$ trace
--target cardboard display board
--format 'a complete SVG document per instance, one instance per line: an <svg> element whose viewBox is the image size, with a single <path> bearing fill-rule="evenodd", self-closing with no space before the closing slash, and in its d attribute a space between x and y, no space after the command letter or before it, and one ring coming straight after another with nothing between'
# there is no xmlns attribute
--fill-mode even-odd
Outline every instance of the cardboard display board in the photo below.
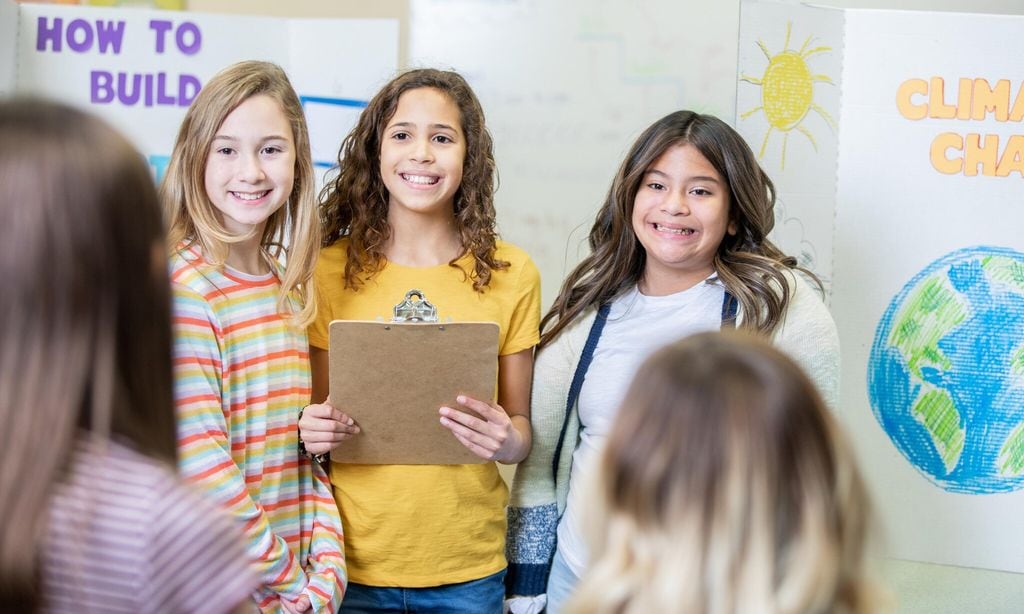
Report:
<svg viewBox="0 0 1024 614"><path fill-rule="evenodd" d="M344 463L377 464L464 464L485 462L462 445L440 421L439 408L443 405L468 412L454 400L461 394L485 401L494 401L496 392L499 330L497 323L402 323L359 321L333 321L330 326L330 396L332 404L342 409L358 423L361 432L338 447L331 454L332 461Z"/></svg>
<svg viewBox="0 0 1024 614"><path fill-rule="evenodd" d="M373 93L398 70L399 24L396 19L291 19L202 14L144 9L112 9L44 4L15 4L9 0L0 0L4 31L17 31L14 37L4 36L0 48L0 92L9 81L14 92L46 96L86 108L117 126L147 156L158 179L166 165L180 123L187 108L204 83L219 70L237 61L253 59L275 62L286 70L305 107L315 163L322 172L335 163L339 146Z"/></svg>
<svg viewBox="0 0 1024 614"><path fill-rule="evenodd" d="M799 253L802 240L817 247L816 270L831 278L831 308L840 332L842 351L841 413L873 491L891 556L919 561L1024 572L1024 534L1016 529L1024 509L1024 233L1024 80L1020 68L1024 50L1024 17L1013 16L828 9L788 4L743 4L736 124L780 188L780 242L785 251ZM786 236L790 217L804 236Z"/></svg>

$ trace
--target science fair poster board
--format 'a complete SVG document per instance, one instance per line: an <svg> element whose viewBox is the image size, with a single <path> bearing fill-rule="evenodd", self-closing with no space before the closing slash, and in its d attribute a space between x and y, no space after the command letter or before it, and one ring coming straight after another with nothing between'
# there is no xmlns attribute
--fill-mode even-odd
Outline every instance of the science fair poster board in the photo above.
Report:
<svg viewBox="0 0 1024 614"><path fill-rule="evenodd" d="M841 414L873 491L891 557L1024 573L1024 533L1017 528L1024 509L1024 127L1023 18L1015 16L830 9L787 4L757 3L742 5L736 124L780 189L779 241L788 252L812 251L812 267L831 281L831 308L840 332L842 351Z"/></svg>
<svg viewBox="0 0 1024 614"><path fill-rule="evenodd" d="M165 167L180 123L187 108L205 82L218 71L235 62L249 59L272 61L284 67L303 103L309 125L314 160L322 172L335 163L338 147L373 93L398 70L399 22L394 19L292 19L192 13L126 8L112 9L44 4L16 4L8 0L0 0L4 43L0 41L0 93L24 93L42 95L80 106L100 115L122 130L149 159L158 178Z"/></svg>

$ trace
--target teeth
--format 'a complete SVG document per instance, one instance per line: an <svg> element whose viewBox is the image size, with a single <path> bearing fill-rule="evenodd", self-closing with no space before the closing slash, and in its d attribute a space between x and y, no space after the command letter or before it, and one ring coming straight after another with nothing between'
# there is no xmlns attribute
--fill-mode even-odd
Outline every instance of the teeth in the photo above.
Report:
<svg viewBox="0 0 1024 614"><path fill-rule="evenodd" d="M655 222L654 226L657 231L662 232L670 233L680 235L690 235L696 232L692 229L686 228L669 228L656 223Z"/></svg>
<svg viewBox="0 0 1024 614"><path fill-rule="evenodd" d="M254 193L232 192L233 195L241 200L252 201L262 198L268 194L269 190L260 192Z"/></svg>
<svg viewBox="0 0 1024 614"><path fill-rule="evenodd" d="M406 174L402 174L403 179L411 183L423 185L431 185L437 183L438 177Z"/></svg>

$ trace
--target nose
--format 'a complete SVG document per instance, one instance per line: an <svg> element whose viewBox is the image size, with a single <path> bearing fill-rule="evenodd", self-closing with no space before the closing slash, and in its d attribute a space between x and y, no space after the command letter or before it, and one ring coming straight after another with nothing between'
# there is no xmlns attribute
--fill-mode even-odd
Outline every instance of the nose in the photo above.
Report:
<svg viewBox="0 0 1024 614"><path fill-rule="evenodd" d="M419 138L415 140L410 152L410 159L415 162L432 162L434 158L433 153L432 143L429 138Z"/></svg>
<svg viewBox="0 0 1024 614"><path fill-rule="evenodd" d="M687 195L684 190L672 190L665 198L662 203L662 210L666 213L672 215L690 215L690 210Z"/></svg>
<svg viewBox="0 0 1024 614"><path fill-rule="evenodd" d="M257 183L263 180L266 176L262 167L262 163L258 155L255 154L241 155L239 159L238 177L240 180L249 183Z"/></svg>

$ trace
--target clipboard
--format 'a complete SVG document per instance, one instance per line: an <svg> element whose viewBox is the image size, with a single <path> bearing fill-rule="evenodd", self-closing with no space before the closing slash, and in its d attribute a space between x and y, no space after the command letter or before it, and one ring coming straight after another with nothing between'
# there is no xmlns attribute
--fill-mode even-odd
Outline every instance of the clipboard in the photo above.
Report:
<svg viewBox="0 0 1024 614"><path fill-rule="evenodd" d="M492 322L438 322L435 309L418 290L411 290L395 308L395 321L332 321L329 327L329 385L332 404L349 414L360 426L360 433L346 440L330 454L333 462L356 464L469 464L487 462L468 450L440 422L439 408L443 405L467 411L455 402L456 395L463 394L485 401L494 401L497 379L499 326Z"/></svg>

